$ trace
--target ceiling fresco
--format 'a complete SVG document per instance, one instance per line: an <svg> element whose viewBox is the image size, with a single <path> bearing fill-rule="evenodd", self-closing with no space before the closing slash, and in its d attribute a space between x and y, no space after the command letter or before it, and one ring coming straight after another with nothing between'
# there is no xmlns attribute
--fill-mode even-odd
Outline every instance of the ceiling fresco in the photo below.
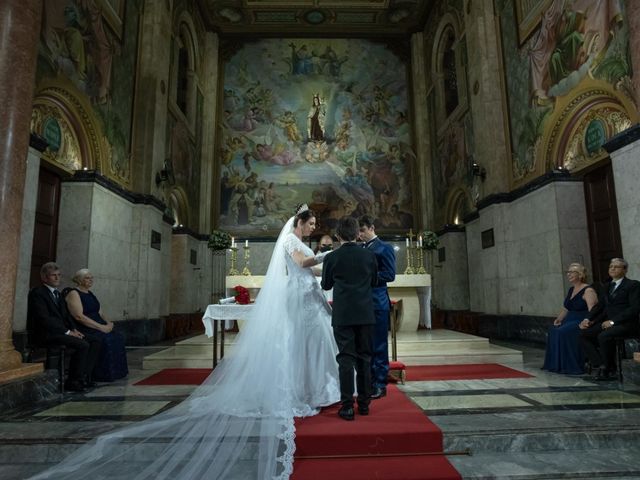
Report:
<svg viewBox="0 0 640 480"><path fill-rule="evenodd" d="M420 31L436 0L238 0L199 0L199 5L210 28L222 34L247 34L248 32L263 35L273 34L318 35L378 35L403 36L413 32Z"/></svg>

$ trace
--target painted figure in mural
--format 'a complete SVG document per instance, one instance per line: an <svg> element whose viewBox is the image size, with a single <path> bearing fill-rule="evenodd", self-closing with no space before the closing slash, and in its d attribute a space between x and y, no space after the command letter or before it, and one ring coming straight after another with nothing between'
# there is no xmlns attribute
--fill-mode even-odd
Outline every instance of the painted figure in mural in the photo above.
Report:
<svg viewBox="0 0 640 480"><path fill-rule="evenodd" d="M321 142L325 140L325 120L326 110L325 106L322 102L320 97L317 93L313 95L312 104L308 115L309 121L309 132L308 130L309 140Z"/></svg>
<svg viewBox="0 0 640 480"><path fill-rule="evenodd" d="M288 45L291 49L291 62L293 75L307 75L313 73L313 63L312 54L308 50L306 45L302 45L297 51L295 44L291 43Z"/></svg>
<svg viewBox="0 0 640 480"><path fill-rule="evenodd" d="M320 72L327 74L333 77L339 77L341 73L341 67L349 58L345 56L339 59L336 53L331 46L327 46L324 53L319 56L319 66Z"/></svg>
<svg viewBox="0 0 640 480"><path fill-rule="evenodd" d="M284 149L284 146L280 145L273 149L270 145L262 144L256 144L253 155L257 160L271 163L277 165L290 165L296 162L295 155L291 152Z"/></svg>
<svg viewBox="0 0 640 480"><path fill-rule="evenodd" d="M295 117L291 111L285 111L277 120L282 126L285 134L288 140L294 142L298 142L302 140L302 136L299 131L297 126Z"/></svg>
<svg viewBox="0 0 640 480"><path fill-rule="evenodd" d="M252 131L257 128L258 124L257 115L258 108L252 107L246 111L243 121L243 130L248 132Z"/></svg>
<svg viewBox="0 0 640 480"><path fill-rule="evenodd" d="M531 71L531 85L532 97L541 103L548 97L550 88L579 68L606 48L611 37L616 32L612 27L621 23L621 8L619 0L574 0L569 2L552 2L543 15L540 28L529 51L529 59Z"/></svg>
<svg viewBox="0 0 640 480"><path fill-rule="evenodd" d="M96 103L101 104L106 102L110 94L112 62L116 47L106 32L101 9L94 0L81 0L74 2L60 0L44 2L43 25L43 38L50 52L50 57L58 69L67 76Z"/></svg>
<svg viewBox="0 0 640 480"><path fill-rule="evenodd" d="M551 56L549 65L552 84L556 84L578 68L585 61L586 57L583 47L584 43L584 23L585 17L583 12L574 12L565 10L561 16L560 20L556 28L557 32L557 40L555 48Z"/></svg>

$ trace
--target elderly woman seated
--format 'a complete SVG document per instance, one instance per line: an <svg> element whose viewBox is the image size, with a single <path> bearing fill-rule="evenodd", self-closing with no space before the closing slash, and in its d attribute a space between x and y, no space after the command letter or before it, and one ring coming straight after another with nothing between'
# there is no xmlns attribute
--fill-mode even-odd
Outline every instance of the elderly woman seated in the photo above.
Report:
<svg viewBox="0 0 640 480"><path fill-rule="evenodd" d="M579 263L571 263L566 271L567 279L571 285L568 292L562 309L549 329L543 369L558 373L578 375L584 373L584 358L580 343L579 324L598 301L596 292L593 287L586 283L587 275L586 267Z"/></svg>
<svg viewBox="0 0 640 480"><path fill-rule="evenodd" d="M95 337L100 338L102 345L100 356L93 371L93 380L97 381L110 382L128 375L128 370L126 354L123 336L114 330L114 324L106 318L96 297L90 290L93 285L93 277L88 269L80 269L71 280L78 286L67 290L65 297L69 311L78 324L80 330L84 333L89 333Z"/></svg>

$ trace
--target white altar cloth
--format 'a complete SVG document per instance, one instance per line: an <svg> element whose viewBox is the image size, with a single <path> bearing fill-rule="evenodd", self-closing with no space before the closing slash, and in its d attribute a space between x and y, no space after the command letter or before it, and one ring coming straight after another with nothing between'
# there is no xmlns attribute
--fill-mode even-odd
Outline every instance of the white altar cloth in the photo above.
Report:
<svg viewBox="0 0 640 480"><path fill-rule="evenodd" d="M213 304L208 306L203 316L202 320L205 327L205 333L210 339L214 334L215 326L214 322L224 320L247 320L254 305L230 304L223 305L219 304Z"/></svg>

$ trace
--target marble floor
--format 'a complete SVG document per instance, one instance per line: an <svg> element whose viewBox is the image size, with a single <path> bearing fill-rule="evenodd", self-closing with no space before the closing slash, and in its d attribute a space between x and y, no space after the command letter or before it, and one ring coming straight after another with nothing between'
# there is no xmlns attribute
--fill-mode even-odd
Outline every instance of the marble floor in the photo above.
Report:
<svg viewBox="0 0 640 480"><path fill-rule="evenodd" d="M521 361L503 364L533 374L530 378L478 380L408 382L400 387L444 432L444 447L449 459L465 479L640 479L640 385L631 381L598 383L584 377L550 374L539 369L544 354L540 348L512 343L491 343L497 347L522 351ZM131 375L127 379L103 385L85 394L65 394L46 401L0 411L0 479L7 480L26 478L63 458L79 446L99 434L148 417L176 405L192 391L193 386L135 386L136 382L151 375L155 370L143 369L143 359L151 354L165 350L167 346L132 349L128 351ZM375 402L371 412L375 416Z"/></svg>

